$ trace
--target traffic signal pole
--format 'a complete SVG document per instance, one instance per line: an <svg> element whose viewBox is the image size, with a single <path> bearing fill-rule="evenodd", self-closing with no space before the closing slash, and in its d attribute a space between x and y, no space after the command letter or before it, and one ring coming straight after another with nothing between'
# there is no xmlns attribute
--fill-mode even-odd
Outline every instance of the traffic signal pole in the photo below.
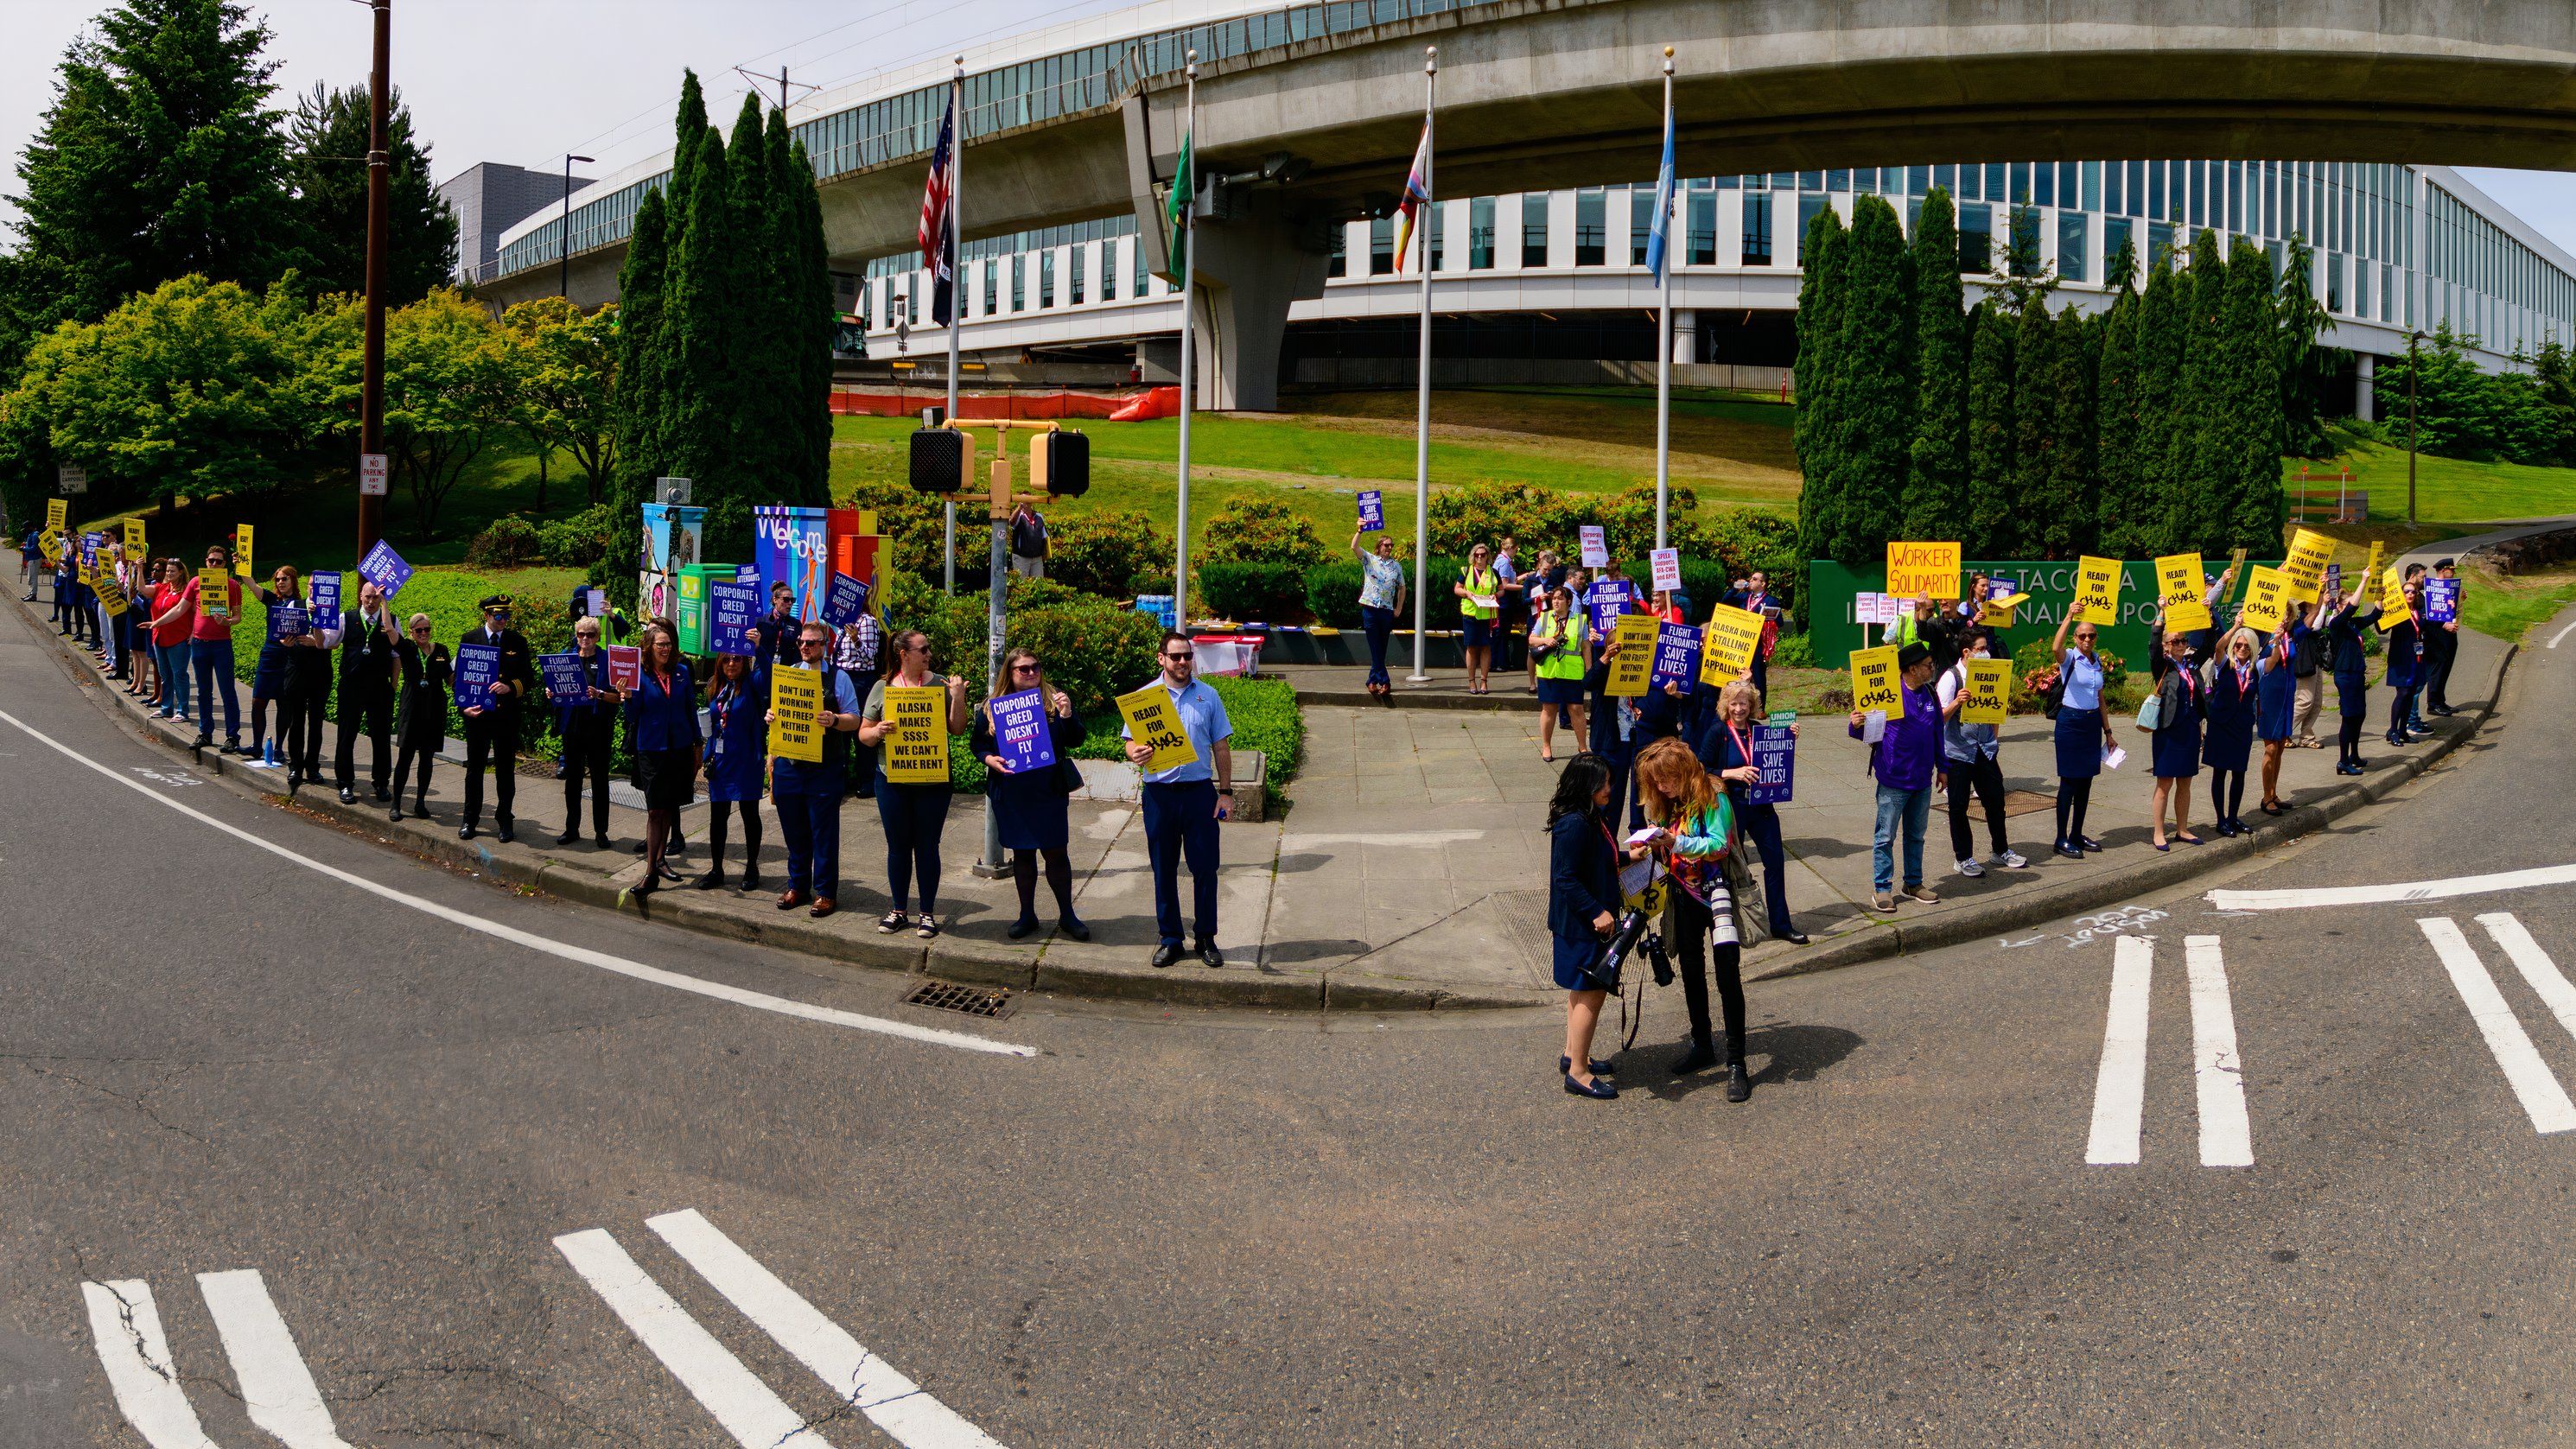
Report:
<svg viewBox="0 0 2576 1449"><path fill-rule="evenodd" d="M370 144L367 157L368 189L361 408L361 453L370 457L383 453L384 306L387 284L390 161L386 136L390 88L390 0L369 0L373 31L373 54L370 93ZM383 497L367 491L363 481L358 502L357 558L364 560L382 533Z"/></svg>

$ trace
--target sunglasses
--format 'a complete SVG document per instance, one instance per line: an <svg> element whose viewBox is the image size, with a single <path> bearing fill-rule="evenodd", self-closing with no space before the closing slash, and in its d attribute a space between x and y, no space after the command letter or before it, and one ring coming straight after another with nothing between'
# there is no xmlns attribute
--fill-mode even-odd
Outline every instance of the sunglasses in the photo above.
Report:
<svg viewBox="0 0 2576 1449"><path fill-rule="evenodd" d="M1194 656L1186 653L1165 653L1162 657L1167 660L1175 662L1191 662Z"/></svg>
<svg viewBox="0 0 2576 1449"><path fill-rule="evenodd" d="M1015 674L1037 674L1041 672L1040 667L1033 663L1015 663L1010 670Z"/></svg>

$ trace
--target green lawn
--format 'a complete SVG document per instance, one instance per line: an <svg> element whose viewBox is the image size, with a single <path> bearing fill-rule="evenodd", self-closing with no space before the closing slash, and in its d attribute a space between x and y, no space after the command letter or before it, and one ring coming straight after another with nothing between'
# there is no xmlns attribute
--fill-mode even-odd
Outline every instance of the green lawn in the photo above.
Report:
<svg viewBox="0 0 2576 1449"><path fill-rule="evenodd" d="M2472 568L2462 591L2462 622L2469 627L2508 642L2520 640L2531 628L2550 619L2576 598L2576 568L2548 570L2507 578Z"/></svg>
<svg viewBox="0 0 2576 1449"><path fill-rule="evenodd" d="M2417 459L2415 516L2422 521L2473 522L2576 514L2576 470L2469 461L2420 455ZM2301 468L2307 469L2307 488L2313 496L2332 494L2338 470L2350 470L2354 486L2369 491L2369 519L2403 521L2407 516L2407 454L2404 448L2342 436L2348 444L2331 461L2284 460L2285 487L2298 488Z"/></svg>

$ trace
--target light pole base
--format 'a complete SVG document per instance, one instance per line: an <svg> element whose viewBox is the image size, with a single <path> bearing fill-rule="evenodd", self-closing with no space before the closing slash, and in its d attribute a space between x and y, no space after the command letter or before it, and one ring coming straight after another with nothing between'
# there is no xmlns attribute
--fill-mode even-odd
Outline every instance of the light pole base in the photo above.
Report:
<svg viewBox="0 0 2576 1449"><path fill-rule="evenodd" d="M1406 682L1419 684L1433 682L1433 677L1426 673L1413 673L1404 677Z"/></svg>

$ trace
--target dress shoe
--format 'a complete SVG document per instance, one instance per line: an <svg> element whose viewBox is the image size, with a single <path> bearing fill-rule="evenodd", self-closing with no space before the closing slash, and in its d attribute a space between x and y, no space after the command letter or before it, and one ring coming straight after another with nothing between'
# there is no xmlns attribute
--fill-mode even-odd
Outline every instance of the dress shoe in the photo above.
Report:
<svg viewBox="0 0 2576 1449"><path fill-rule="evenodd" d="M570 847L578 843L580 836L578 831L574 829L568 829L555 836L555 844L559 847Z"/></svg>
<svg viewBox="0 0 2576 1449"><path fill-rule="evenodd" d="M394 822L400 822L406 817L398 801L392 804L390 811L390 820Z"/></svg>
<svg viewBox="0 0 2576 1449"><path fill-rule="evenodd" d="M1806 933L1794 931L1782 932L1777 938L1792 945L1803 946L1809 943L1810 938Z"/></svg>
<svg viewBox="0 0 2576 1449"><path fill-rule="evenodd" d="M1587 1059L1587 1066L1594 1076L1608 1076L1616 1074L1615 1064L1601 1059ZM1570 1057L1560 1055L1559 1072L1564 1073L1570 1070Z"/></svg>
<svg viewBox="0 0 2576 1449"><path fill-rule="evenodd" d="M1213 941L1199 943L1196 953L1206 967L1213 969L1221 969L1225 963L1223 954Z"/></svg>
<svg viewBox="0 0 2576 1449"><path fill-rule="evenodd" d="M791 910L807 903L807 896L801 891L791 887L780 894L775 907L780 910Z"/></svg>
<svg viewBox="0 0 2576 1449"><path fill-rule="evenodd" d="M348 787L341 787L338 792L339 802L344 805L350 805L355 803L355 793L353 789Z"/></svg>
<svg viewBox="0 0 2576 1449"><path fill-rule="evenodd" d="M1720 1059L1712 1042L1703 1039L1694 1041L1686 1053L1674 1061L1669 1070L1674 1075L1686 1075L1698 1072L1718 1063Z"/></svg>
<svg viewBox="0 0 2576 1449"><path fill-rule="evenodd" d="M827 917L837 912L837 904L832 898L824 897L816 900L809 912L810 917L818 919Z"/></svg>
<svg viewBox="0 0 2576 1449"><path fill-rule="evenodd" d="M594 847L603 850L612 849L610 837L604 833L600 833L593 836Z"/></svg>
<svg viewBox="0 0 2576 1449"><path fill-rule="evenodd" d="M373 796L376 802L383 803L390 801L393 797L390 791L385 786L376 786L373 791Z"/></svg>
<svg viewBox="0 0 2576 1449"><path fill-rule="evenodd" d="M1155 969L1165 969L1174 964L1179 958L1181 953L1178 945L1174 943L1163 943L1157 947L1150 960L1151 967Z"/></svg>
<svg viewBox="0 0 2576 1449"><path fill-rule="evenodd" d="M1597 1078L1588 1084L1582 1083L1568 1073L1563 1076L1564 1089L1567 1093L1596 1100L1612 1100L1618 1096L1618 1088L1609 1082Z"/></svg>
<svg viewBox="0 0 2576 1449"><path fill-rule="evenodd" d="M1087 924L1076 916L1067 915L1059 918L1059 932L1077 942L1087 942L1092 934Z"/></svg>
<svg viewBox="0 0 2576 1449"><path fill-rule="evenodd" d="M1040 923L1034 915L1024 915L1014 922L1007 930L1006 934L1010 939L1017 940L1024 939L1040 929Z"/></svg>
<svg viewBox="0 0 2576 1449"><path fill-rule="evenodd" d="M460 825L458 832L460 839L469 840L476 838L478 831L478 826L471 821Z"/></svg>
<svg viewBox="0 0 2576 1449"><path fill-rule="evenodd" d="M721 888L725 884L723 875L720 869L711 869L689 883L692 887L699 890L713 890Z"/></svg>
<svg viewBox="0 0 2576 1449"><path fill-rule="evenodd" d="M1730 1063L1725 1098L1731 1103L1742 1103L1749 1099L1751 1088L1749 1074L1740 1055Z"/></svg>
<svg viewBox="0 0 2576 1449"><path fill-rule="evenodd" d="M746 867L741 878L741 888L746 891L755 891L762 888L762 878L757 870Z"/></svg>
<svg viewBox="0 0 2576 1449"><path fill-rule="evenodd" d="M515 840L514 822L505 819L498 823L496 833L498 840L503 843L511 843Z"/></svg>

